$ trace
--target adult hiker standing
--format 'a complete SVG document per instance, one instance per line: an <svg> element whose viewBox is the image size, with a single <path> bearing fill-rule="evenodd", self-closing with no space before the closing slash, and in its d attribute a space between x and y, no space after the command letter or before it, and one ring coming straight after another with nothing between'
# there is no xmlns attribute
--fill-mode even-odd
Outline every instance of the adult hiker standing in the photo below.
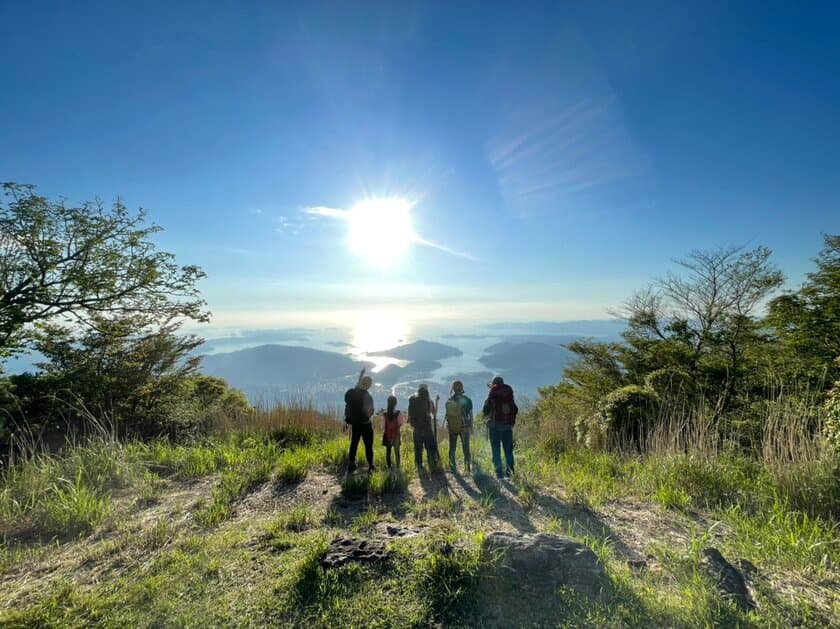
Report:
<svg viewBox="0 0 840 629"><path fill-rule="evenodd" d="M348 474L352 474L356 467L356 458L359 440L363 440L369 473L374 472L373 442L373 428L370 420L374 413L374 403L369 390L372 385L372 377L365 375L365 367L360 373L357 385L345 392L345 422L351 426L351 436L348 461Z"/></svg>
<svg viewBox="0 0 840 629"><path fill-rule="evenodd" d="M437 464L437 444L434 437L433 418L436 411L435 406L430 397L427 385L421 383L417 392L409 398L408 411L408 423L413 427L414 459L418 471L422 470L422 455L425 448L430 469Z"/></svg>
<svg viewBox="0 0 840 629"><path fill-rule="evenodd" d="M380 420L380 428L383 434L382 444L386 449L386 463L388 468L392 468L392 449L395 456L396 467L400 468L401 463L400 456L400 427L406 423L406 419L402 412L397 409L397 398L392 395L388 397L386 411L382 413Z"/></svg>
<svg viewBox="0 0 840 629"><path fill-rule="evenodd" d="M445 405L445 416L449 437L449 461L450 469L454 474L457 470L456 463L456 457L457 441L460 436L466 472L471 472L470 437L473 421L473 405L471 400L464 392L464 387L461 381L457 380L452 383L451 394Z"/></svg>
<svg viewBox="0 0 840 629"><path fill-rule="evenodd" d="M493 464L495 468L497 478L510 477L514 471L513 438L513 428L518 410L514 400L514 393L512 388L506 384L501 376L495 376L488 385L490 390L483 407L483 415L487 418L488 434L490 440ZM505 467L502 468L501 453L503 447L505 458Z"/></svg>

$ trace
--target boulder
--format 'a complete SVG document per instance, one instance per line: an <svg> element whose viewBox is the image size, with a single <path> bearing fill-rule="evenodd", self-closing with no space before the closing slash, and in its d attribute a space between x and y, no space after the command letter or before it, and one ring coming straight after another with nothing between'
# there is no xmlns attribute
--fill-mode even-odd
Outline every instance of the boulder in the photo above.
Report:
<svg viewBox="0 0 840 629"><path fill-rule="evenodd" d="M341 536L334 539L330 544L320 562L321 567L325 569L336 568L353 561L367 563L377 562L386 559L389 555L383 542Z"/></svg>
<svg viewBox="0 0 840 629"><path fill-rule="evenodd" d="M483 548L491 553L500 553L503 567L512 571L523 588L550 594L560 587L569 587L584 595L595 596L599 594L604 582L604 570L598 558L593 551L584 545L572 539L545 533L531 534L522 534L506 532L493 532L486 536L483 543Z"/></svg>
<svg viewBox="0 0 840 629"><path fill-rule="evenodd" d="M701 550L701 564L710 578L714 581L720 593L732 601L743 611L749 611L756 608L755 601L750 591L750 587L741 571L728 562L717 549L709 547Z"/></svg>

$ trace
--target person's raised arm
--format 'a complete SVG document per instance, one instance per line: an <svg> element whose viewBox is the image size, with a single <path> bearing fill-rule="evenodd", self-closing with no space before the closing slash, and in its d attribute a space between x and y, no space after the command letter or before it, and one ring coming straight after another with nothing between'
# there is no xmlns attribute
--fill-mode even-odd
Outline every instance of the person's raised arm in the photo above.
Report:
<svg viewBox="0 0 840 629"><path fill-rule="evenodd" d="M360 371L356 387L361 387L362 380L366 372L366 368L364 366Z"/></svg>

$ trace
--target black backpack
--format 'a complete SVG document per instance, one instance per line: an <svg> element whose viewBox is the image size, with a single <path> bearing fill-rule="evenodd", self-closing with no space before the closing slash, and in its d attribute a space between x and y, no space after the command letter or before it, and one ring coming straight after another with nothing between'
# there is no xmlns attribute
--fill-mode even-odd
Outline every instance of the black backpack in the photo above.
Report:
<svg viewBox="0 0 840 629"><path fill-rule="evenodd" d="M347 390L344 397L345 404L344 415L344 420L346 424L352 425L358 423L360 418L364 416L363 401L362 391L355 387Z"/></svg>
<svg viewBox="0 0 840 629"><path fill-rule="evenodd" d="M410 425L416 430L423 431L431 428L431 420L430 416L431 410L431 404L429 400L413 394L409 399L408 410L408 420Z"/></svg>

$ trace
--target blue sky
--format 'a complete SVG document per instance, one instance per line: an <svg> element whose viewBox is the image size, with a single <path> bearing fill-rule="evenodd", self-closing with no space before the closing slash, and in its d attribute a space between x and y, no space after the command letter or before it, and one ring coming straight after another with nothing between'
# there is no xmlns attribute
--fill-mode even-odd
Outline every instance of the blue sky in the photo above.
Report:
<svg viewBox="0 0 840 629"><path fill-rule="evenodd" d="M219 327L326 325L374 312L399 312L407 319L507 320L603 318L606 311L690 249L732 244L767 245L794 285L810 267L824 231L837 233L840 221L840 40L836 32L840 10L829 3L640 3L472 3L85 3L7 2L0 5L0 179L37 184L43 193L76 199L121 197L132 207L144 206L165 229L160 245L208 271L202 287ZM378 251L361 254L347 245L347 221L306 210L317 206L346 211L368 196L409 199L415 240L392 265L377 265Z"/></svg>

